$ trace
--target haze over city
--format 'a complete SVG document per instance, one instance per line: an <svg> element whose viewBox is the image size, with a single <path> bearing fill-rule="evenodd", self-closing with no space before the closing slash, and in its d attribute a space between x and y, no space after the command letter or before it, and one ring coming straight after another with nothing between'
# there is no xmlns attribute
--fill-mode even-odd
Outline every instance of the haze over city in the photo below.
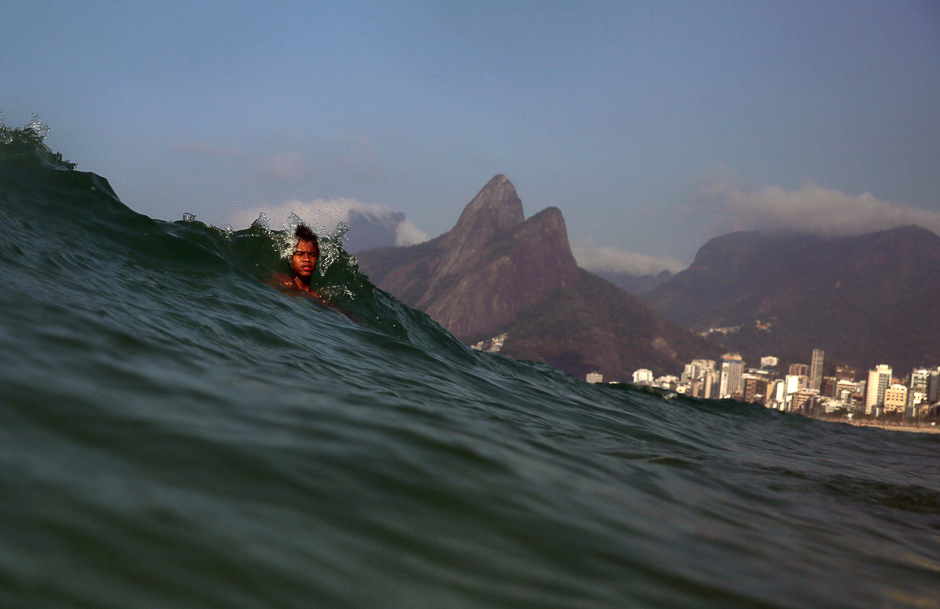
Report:
<svg viewBox="0 0 940 609"><path fill-rule="evenodd" d="M940 8L928 1L885 2L710 3L703 5L644 3L346 3L330 6L301 3L53 3L38 10L34 3L13 1L1 11L8 26L1 40L0 107L7 126L23 126L35 112L52 128L47 143L84 169L106 176L129 207L154 217L176 221L186 211L209 223L245 228L263 208L279 213L322 206L384 214L400 210L408 219L398 227L399 244L414 243L446 231L479 188L498 172L512 178L529 216L549 205L563 210L575 256L588 269L641 273L682 269L708 238L739 229L793 229L828 235L852 235L912 223L940 234Z"/></svg>

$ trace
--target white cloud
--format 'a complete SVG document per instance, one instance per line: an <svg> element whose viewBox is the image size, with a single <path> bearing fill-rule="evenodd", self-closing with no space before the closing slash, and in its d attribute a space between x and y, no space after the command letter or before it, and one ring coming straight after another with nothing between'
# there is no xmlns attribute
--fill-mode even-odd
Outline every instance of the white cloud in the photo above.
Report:
<svg viewBox="0 0 940 609"><path fill-rule="evenodd" d="M940 213L894 204L880 200L868 193L856 196L808 184L797 190L787 192L777 186L748 190L733 182L723 181L699 186L697 194L714 202L730 219L732 230L748 229L767 230L787 229L825 236L845 236L856 235L908 225L917 225L940 234Z"/></svg>
<svg viewBox="0 0 940 609"><path fill-rule="evenodd" d="M396 228L396 237L395 242L396 246L405 246L418 244L428 240L429 238L428 234L417 227L409 220L405 219L398 224Z"/></svg>
<svg viewBox="0 0 940 609"><path fill-rule="evenodd" d="M666 269L674 274L686 268L688 265L679 260L668 257L663 258L632 252L615 247L596 247L592 238L572 244L572 252L579 266L589 271L602 272L627 273L637 276L654 275Z"/></svg>
<svg viewBox="0 0 940 609"><path fill-rule="evenodd" d="M239 209L237 218L231 218L232 226L247 226L263 212L268 218L272 229L280 229L287 221L291 214L295 214L318 232L332 233L340 222L352 224L356 214L363 216L370 223L387 232L397 246L413 245L428 240L428 235L406 218L403 213L383 205L367 203L348 198L326 200L318 199L307 202L296 200L275 204L263 204Z"/></svg>
<svg viewBox="0 0 940 609"><path fill-rule="evenodd" d="M248 207L244 207L239 210L239 218L232 224L237 226L245 223L244 219L248 217L248 224L263 213L269 218L272 228L280 228L292 213L298 216L309 225L323 228L329 226L331 230L338 222L350 222L350 212L354 210L372 218L380 219L396 212L392 209L381 205L365 203L350 198L330 199L332 200L316 199L308 202L293 200L275 204L266 203Z"/></svg>

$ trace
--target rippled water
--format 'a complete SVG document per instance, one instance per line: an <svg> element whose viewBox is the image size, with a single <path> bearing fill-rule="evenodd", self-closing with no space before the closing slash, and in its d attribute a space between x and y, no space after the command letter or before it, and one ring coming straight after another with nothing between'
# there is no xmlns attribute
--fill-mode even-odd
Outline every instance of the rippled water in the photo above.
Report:
<svg viewBox="0 0 940 609"><path fill-rule="evenodd" d="M285 296L263 282L283 266L276 235L257 227L229 234L197 222L165 222L142 216L123 205L100 176L69 169L26 131L5 130L0 156L0 607L940 607L940 436L847 427L737 404L672 398L623 386L591 386L546 367L468 350L429 319L374 288L336 244L318 287L332 295L348 317L304 299Z"/></svg>

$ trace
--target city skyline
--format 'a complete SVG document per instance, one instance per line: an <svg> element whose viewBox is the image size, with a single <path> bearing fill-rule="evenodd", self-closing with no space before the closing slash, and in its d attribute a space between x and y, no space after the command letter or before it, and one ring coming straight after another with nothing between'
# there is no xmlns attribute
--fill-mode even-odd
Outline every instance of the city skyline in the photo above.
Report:
<svg viewBox="0 0 940 609"><path fill-rule="evenodd" d="M774 356L761 356L761 368L745 368L746 362L739 353L725 353L719 360L695 359L685 366L681 376L667 374L656 378L649 369L638 369L632 373L632 384L652 386L699 398L710 399L731 399L742 402L757 403L769 408L813 416L839 414L853 416L877 417L897 415L913 419L940 407L940 364L914 367L909 375L898 377L890 364L877 364L859 379L858 369L838 363L832 366L833 375L824 375L824 350L814 349L811 355L812 364L794 363L789 365L785 375L766 368L777 368L780 360ZM602 375L592 371L585 380L590 383L605 382ZM820 371L821 387L813 387L812 371Z"/></svg>

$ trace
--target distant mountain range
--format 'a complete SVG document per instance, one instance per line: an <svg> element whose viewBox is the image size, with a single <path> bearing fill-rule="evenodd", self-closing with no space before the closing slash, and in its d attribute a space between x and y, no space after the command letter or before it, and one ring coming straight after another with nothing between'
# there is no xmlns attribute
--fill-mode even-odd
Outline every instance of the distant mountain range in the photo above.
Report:
<svg viewBox="0 0 940 609"><path fill-rule="evenodd" d="M771 354L808 363L812 348L825 349L827 361L846 363L864 370L882 362L893 366L898 377L909 373L914 366L940 364L940 238L927 229L910 226L853 237L823 237L789 233L738 232L712 239L700 249L693 264L654 290L640 295L650 306L674 322L699 332L723 327L719 339L730 348L742 351L749 363Z"/></svg>
<svg viewBox="0 0 940 609"><path fill-rule="evenodd" d="M511 183L503 174L493 177L464 209L454 228L434 240L410 247L369 250L357 255L360 269L376 284L411 306L424 311L460 339L470 344L506 334L500 352L514 358L542 361L582 378L589 371L601 372L607 380L630 381L635 368L650 368L656 373L674 372L694 357L715 356L718 347L664 319L633 296L592 273L579 269L572 255L562 212L551 206L525 220L521 201Z"/></svg>
<svg viewBox="0 0 940 609"><path fill-rule="evenodd" d="M654 290L668 281L673 276L671 272L666 269L657 274L638 275L622 272L611 272L597 271L596 274L602 278L635 295L642 294Z"/></svg>
<svg viewBox="0 0 940 609"><path fill-rule="evenodd" d="M905 227L854 237L823 237L792 233L737 232L710 240L700 249L691 267L674 275L612 277L621 287L578 267L572 255L562 212L550 207L525 220L521 201L508 178L498 174L472 199L451 231L417 246L368 250L358 254L360 268L375 284L430 315L463 342L493 344L493 338L506 333L499 352L514 358L543 361L581 378L589 371L601 372L607 380L631 381L634 369L649 368L656 374L677 373L693 358L716 358L724 351L737 350L754 367L761 356L776 355L784 362L808 362L813 348L826 350L827 373L835 363L850 364L862 371L881 363L891 364L900 377L916 366L940 364L940 237L923 228Z"/></svg>

